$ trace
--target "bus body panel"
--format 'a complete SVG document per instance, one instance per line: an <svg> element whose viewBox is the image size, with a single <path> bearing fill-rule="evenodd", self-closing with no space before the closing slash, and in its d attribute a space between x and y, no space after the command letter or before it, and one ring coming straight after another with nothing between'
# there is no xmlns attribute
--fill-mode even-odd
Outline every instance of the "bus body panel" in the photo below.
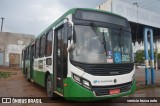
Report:
<svg viewBox="0 0 160 106"><path fill-rule="evenodd" d="M56 91L60 92L65 99L70 100L80 101L84 101L101 100L110 98L114 97L118 97L128 95L134 93L134 92L136 88L136 82L137 81L133 80L135 69L133 69L130 73L121 75L109 76L94 76L90 74L89 74L82 69L78 67L71 64L70 59L70 55L68 51L67 64L68 62L67 74L67 78L63 78L63 86L60 90L58 87L55 89L53 89L53 92ZM68 11L62 16L52 24L39 35L35 40L31 42L31 44L40 38L44 35L51 29L53 30L52 52L51 56L45 57L46 56L43 57L33 58L33 70L30 70L30 61L28 60L23 60L23 62L25 62L23 69L25 75L26 68L29 72L28 78L31 79L41 86L45 87L46 83L46 75L49 74L51 75L51 78L54 86L55 79L56 81L57 79L58 78L54 78L56 70L54 70L55 67L53 63L54 63L54 51L55 48L54 43L55 35L54 35L57 28L65 23L65 19L70 20L68 21L74 25L74 23L72 17L72 16L75 12L78 9L72 9ZM100 86L98 87L105 86L113 86L121 84L128 83L128 82L132 82L132 84L130 90L126 92L121 92L117 94L109 95L105 95L97 96L92 88L92 86ZM85 79L90 82L91 88L87 88L73 79L73 74L74 74ZM101 12L113 15L117 17L123 18L123 17L104 11L92 9L81 9L83 10L87 10L92 11ZM48 65L46 64L47 58L51 58L52 65ZM72 40L68 40L68 47L70 46L73 41L73 38ZM116 84L114 81L116 78ZM99 83L96 82L98 81Z"/></svg>
<svg viewBox="0 0 160 106"><path fill-rule="evenodd" d="M44 87L45 87L45 79L44 81L45 77L45 72L34 70L34 73L35 77L33 78L36 83Z"/></svg>
<svg viewBox="0 0 160 106"><path fill-rule="evenodd" d="M68 77L72 77L72 74L76 74L76 75L84 78L91 82L92 85L94 86L98 86L111 85L115 85L125 83L132 81L132 78L135 72L135 69L133 69L130 73L121 75L109 76L94 76L89 74L85 72L81 69L74 66L69 62L71 61L68 61L68 67L69 65L68 70ZM115 84L113 80L116 79L117 81ZM96 79L97 83L94 83Z"/></svg>
<svg viewBox="0 0 160 106"><path fill-rule="evenodd" d="M96 86L100 86L111 85L109 86L114 85L121 84L129 82L133 81L132 80L132 76L134 75L134 71L130 72L132 73L122 75L110 76L94 76L87 73L85 73L82 77L90 81L91 83L91 85ZM114 81L116 78L116 84Z"/></svg>
<svg viewBox="0 0 160 106"><path fill-rule="evenodd" d="M64 83L67 83L67 86L64 87L64 98L68 100L83 101L92 101L99 100L110 99L114 97L119 97L128 95L134 93L136 89L136 81L134 80L130 90L126 92L121 93L112 95L109 95L105 96L107 95L101 96L95 96L95 94L89 89L85 88L79 84L78 83L74 83L76 82L71 78L68 77L68 78L64 80ZM73 92L74 91L76 92Z"/></svg>
<svg viewBox="0 0 160 106"><path fill-rule="evenodd" d="M47 72L52 75L53 75L53 68L52 67L54 66L50 65L46 65L46 59L53 57L51 56L47 57L46 57L35 59L33 65L34 63L33 74L33 80L40 85L44 87L45 87L46 74ZM52 58L51 61L53 61Z"/></svg>

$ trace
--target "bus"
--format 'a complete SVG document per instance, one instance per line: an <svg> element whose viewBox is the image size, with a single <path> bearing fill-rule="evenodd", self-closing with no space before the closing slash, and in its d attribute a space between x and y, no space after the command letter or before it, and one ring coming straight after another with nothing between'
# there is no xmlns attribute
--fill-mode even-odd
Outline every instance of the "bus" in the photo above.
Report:
<svg viewBox="0 0 160 106"><path fill-rule="evenodd" d="M134 75L135 71L133 55L132 46L132 42L131 29L128 20L125 18L116 14L100 10L95 9L83 8L74 8L68 11L47 28L39 35L28 45L22 50L23 58L23 73L27 81L31 81L36 83L46 88L46 90L48 97L57 97L57 95L63 97L68 100L83 101L101 100L116 97L126 96L135 92L136 86L135 76Z"/></svg>

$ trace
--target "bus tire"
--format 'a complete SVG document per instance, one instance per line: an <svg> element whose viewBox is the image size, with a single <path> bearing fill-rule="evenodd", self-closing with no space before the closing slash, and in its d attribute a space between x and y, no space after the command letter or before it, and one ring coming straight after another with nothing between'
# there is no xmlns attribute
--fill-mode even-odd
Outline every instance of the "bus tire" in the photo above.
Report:
<svg viewBox="0 0 160 106"><path fill-rule="evenodd" d="M47 96L51 98L49 99L54 99L56 97L58 96L53 92L53 87L52 83L53 85L50 73L47 77L46 84Z"/></svg>
<svg viewBox="0 0 160 106"><path fill-rule="evenodd" d="M46 84L47 96L52 98L53 96L53 90L52 81L50 73L47 77Z"/></svg>

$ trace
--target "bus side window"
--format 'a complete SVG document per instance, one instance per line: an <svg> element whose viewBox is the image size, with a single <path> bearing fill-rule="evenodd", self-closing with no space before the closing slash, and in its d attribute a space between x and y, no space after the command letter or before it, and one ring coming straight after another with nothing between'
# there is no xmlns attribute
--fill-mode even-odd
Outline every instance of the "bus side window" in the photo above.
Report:
<svg viewBox="0 0 160 106"><path fill-rule="evenodd" d="M25 51L25 59L28 59L28 46Z"/></svg>
<svg viewBox="0 0 160 106"><path fill-rule="evenodd" d="M36 58L36 43L35 41L34 48L34 58Z"/></svg>
<svg viewBox="0 0 160 106"><path fill-rule="evenodd" d="M23 53L24 57L24 62L26 58L26 48L24 51L24 55Z"/></svg>
<svg viewBox="0 0 160 106"><path fill-rule="evenodd" d="M30 59L31 50L31 46L29 46L28 58Z"/></svg>
<svg viewBox="0 0 160 106"><path fill-rule="evenodd" d="M53 36L53 31L52 30L50 31L46 34L46 43L45 56L51 56L52 52L52 44L53 38L52 40Z"/></svg>
<svg viewBox="0 0 160 106"><path fill-rule="evenodd" d="M40 57L43 57L45 52L45 45L46 37L44 35L41 39L40 37Z"/></svg>
<svg viewBox="0 0 160 106"><path fill-rule="evenodd" d="M30 56L31 60L34 58L35 45L35 43L30 46L31 47L30 52L30 54L31 58Z"/></svg>
<svg viewBox="0 0 160 106"><path fill-rule="evenodd" d="M40 57L39 56L39 38L36 42L36 58Z"/></svg>
<svg viewBox="0 0 160 106"><path fill-rule="evenodd" d="M23 62L24 58L24 50L22 50L21 59Z"/></svg>
<svg viewBox="0 0 160 106"><path fill-rule="evenodd" d="M27 59L29 59L29 55L30 49L28 46L27 51Z"/></svg>

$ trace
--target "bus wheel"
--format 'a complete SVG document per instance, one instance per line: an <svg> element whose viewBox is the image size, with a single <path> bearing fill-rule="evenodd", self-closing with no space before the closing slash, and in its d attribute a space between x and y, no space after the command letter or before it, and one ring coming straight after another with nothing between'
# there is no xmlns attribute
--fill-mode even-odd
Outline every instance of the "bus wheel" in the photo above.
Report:
<svg viewBox="0 0 160 106"><path fill-rule="evenodd" d="M52 98L53 96L53 89L52 82L51 75L48 75L46 83L47 92L47 96Z"/></svg>

